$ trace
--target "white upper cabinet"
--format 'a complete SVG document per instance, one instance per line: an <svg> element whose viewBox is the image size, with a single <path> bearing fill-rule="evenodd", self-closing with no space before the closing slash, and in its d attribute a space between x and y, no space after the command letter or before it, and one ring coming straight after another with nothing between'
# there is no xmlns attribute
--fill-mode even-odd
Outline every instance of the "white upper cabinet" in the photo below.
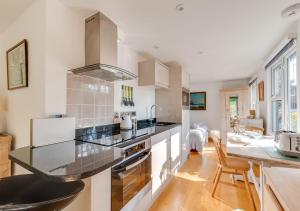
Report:
<svg viewBox="0 0 300 211"><path fill-rule="evenodd" d="M140 62L138 67L139 71L138 76L139 74L139 86L146 86L153 85L158 88L168 88L169 86L169 68L157 60L155 59L151 59L153 60L143 61L145 62Z"/></svg>
<svg viewBox="0 0 300 211"><path fill-rule="evenodd" d="M118 64L117 66L121 68L131 72L137 75L138 75L138 55L136 52L126 45L119 43L118 46Z"/></svg>
<svg viewBox="0 0 300 211"><path fill-rule="evenodd" d="M183 70L182 71L182 87L188 90L190 89L190 77L189 73Z"/></svg>

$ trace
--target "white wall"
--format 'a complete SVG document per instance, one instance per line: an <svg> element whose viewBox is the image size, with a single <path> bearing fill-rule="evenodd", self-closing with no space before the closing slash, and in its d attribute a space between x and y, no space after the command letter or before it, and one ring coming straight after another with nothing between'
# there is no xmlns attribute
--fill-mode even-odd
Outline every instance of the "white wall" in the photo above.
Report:
<svg viewBox="0 0 300 211"><path fill-rule="evenodd" d="M66 108L66 71L72 67L84 65L84 23L82 18L88 13L85 11L81 11L65 7L57 0L37 0L20 15L20 16L0 37L0 96L6 100L7 106L5 131L6 131L14 136L14 144L16 148L30 145L30 118L36 118L43 117L49 114L58 113L64 113ZM7 91L5 51L24 39L28 40L29 82L29 87L11 91ZM90 188L88 183L86 188L80 195L74 203L65 210L89 210L90 198ZM16 165L15 174L27 173L27 171Z"/></svg>
<svg viewBox="0 0 300 211"><path fill-rule="evenodd" d="M257 79L258 84L263 81L264 81L264 101L258 101L258 110L257 112L258 116L256 117L261 118L262 118L264 122L264 127L268 133L268 125L269 127L268 120L268 91L267 91L269 86L267 78L267 73L265 70L264 66L261 66L260 70L253 76L258 78Z"/></svg>
<svg viewBox="0 0 300 211"><path fill-rule="evenodd" d="M220 90L222 89L231 88L235 88L248 86L249 79L240 79L242 80L223 81L219 82L203 83L192 83L191 86L191 92L204 91L206 91L206 97L207 107L205 111L191 111L190 115L190 119L191 123L203 123L209 127L209 130L215 129L217 130L221 130L221 103Z"/></svg>
<svg viewBox="0 0 300 211"><path fill-rule="evenodd" d="M116 112L127 111L125 112L132 111L137 111L137 119L144 119L149 118L151 105L155 104L155 88L152 86L146 86L144 87L138 86L138 79L134 80L128 81L121 81L115 82L114 93L114 111ZM118 66L125 69L130 71L137 75L138 75L138 62L146 59L124 44L119 43L118 46ZM135 105L134 107L126 107L121 105L122 95L121 85L127 85L133 87L133 97Z"/></svg>
<svg viewBox="0 0 300 211"><path fill-rule="evenodd" d="M44 112L44 84L45 54L45 1L34 1L32 5L25 10L15 22L11 24L5 32L1 34L0 41L0 78L1 94L7 102L6 123L5 130L14 136L14 144L16 148L26 146L30 144L30 119L43 116ZM29 87L8 91L7 88L6 60L6 50L7 50L19 42L24 39L26 39L28 43L28 47Z"/></svg>
<svg viewBox="0 0 300 211"><path fill-rule="evenodd" d="M58 0L39 0L33 2L7 30L1 34L0 41L0 53L1 57L0 66L1 70L6 70L6 50L10 48L25 38L28 42L29 82L29 87L10 91L7 90L6 71L1 71L1 91L0 95L6 100L7 106L5 131L13 135L14 139L14 146L17 148L30 145L30 119L44 117L50 114L65 113L66 109L66 71L73 67L84 65L84 18L91 14L91 11L73 9L65 6Z"/></svg>
<svg viewBox="0 0 300 211"><path fill-rule="evenodd" d="M65 6L58 0L48 0L46 8L46 53L45 76L45 112L47 115L54 114L66 114L66 76L67 71L73 68L84 66L85 62L85 52L84 48L85 32L85 19L94 13L94 11L70 8Z"/></svg>

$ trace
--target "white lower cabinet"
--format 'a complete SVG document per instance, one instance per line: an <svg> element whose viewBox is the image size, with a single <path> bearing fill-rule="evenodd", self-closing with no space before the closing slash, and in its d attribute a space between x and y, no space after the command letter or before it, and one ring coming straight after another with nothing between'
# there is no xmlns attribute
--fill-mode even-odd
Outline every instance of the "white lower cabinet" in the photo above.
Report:
<svg viewBox="0 0 300 211"><path fill-rule="evenodd" d="M181 164L182 164L187 160L190 150L189 140L190 122L190 111L188 110L183 110L182 113L182 131L181 148Z"/></svg>
<svg viewBox="0 0 300 211"><path fill-rule="evenodd" d="M91 177L91 211L111 211L111 170L110 168L98 174Z"/></svg>
<svg viewBox="0 0 300 211"><path fill-rule="evenodd" d="M152 152L151 156L152 156L151 162L152 168L152 200L155 200L164 188L167 183L171 178L172 174L176 173L180 166L181 160L181 125L164 132L151 137L151 143L152 147L151 152Z"/></svg>
<svg viewBox="0 0 300 211"><path fill-rule="evenodd" d="M280 202L276 196L271 184L270 184L268 176L267 177L264 173L263 175L264 178L263 191L262 203L263 209L261 210L266 211L282 211L284 210Z"/></svg>
<svg viewBox="0 0 300 211"><path fill-rule="evenodd" d="M156 198L160 193L163 187L163 186L170 176L169 173L169 164L170 166L169 157L169 147L170 131L166 131L164 132L151 137L151 143L152 147L151 152L152 160L151 158L152 174L152 199Z"/></svg>
<svg viewBox="0 0 300 211"><path fill-rule="evenodd" d="M182 131L181 126L177 126L177 127L171 129L170 132L171 137L170 140L170 169L172 174L176 173L180 165L181 161L181 141Z"/></svg>

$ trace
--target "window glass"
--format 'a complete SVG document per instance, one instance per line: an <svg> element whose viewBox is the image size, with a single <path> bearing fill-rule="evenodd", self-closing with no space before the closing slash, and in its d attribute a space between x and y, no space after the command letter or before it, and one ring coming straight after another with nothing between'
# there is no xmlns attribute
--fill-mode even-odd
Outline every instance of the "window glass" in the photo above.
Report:
<svg viewBox="0 0 300 211"><path fill-rule="evenodd" d="M281 129L286 130L297 132L297 119L298 115L297 106L297 68L297 59L295 47L291 48L293 49L288 50L285 54L281 55L271 68L270 71L270 76L269 74L271 85L270 90L271 100L270 105L271 113L272 131L274 132Z"/></svg>
<svg viewBox="0 0 300 211"><path fill-rule="evenodd" d="M271 71L272 77L272 97L277 97L281 95L282 80L281 69L281 65L280 64L276 65L273 69L272 67L272 73Z"/></svg>
<svg viewBox="0 0 300 211"><path fill-rule="evenodd" d="M289 130L296 132L297 130L297 78L296 59L296 53L295 53L288 57L287 62L287 104L288 108L287 115L288 131Z"/></svg>
<svg viewBox="0 0 300 211"><path fill-rule="evenodd" d="M272 129L273 131L277 131L281 129L282 129L282 125L283 117L282 119L283 113L282 106L282 102L281 100L277 100L272 102L272 124L273 122L272 127L273 127Z"/></svg>
<svg viewBox="0 0 300 211"><path fill-rule="evenodd" d="M232 117L237 117L238 115L238 97L230 97L229 99L230 115Z"/></svg>

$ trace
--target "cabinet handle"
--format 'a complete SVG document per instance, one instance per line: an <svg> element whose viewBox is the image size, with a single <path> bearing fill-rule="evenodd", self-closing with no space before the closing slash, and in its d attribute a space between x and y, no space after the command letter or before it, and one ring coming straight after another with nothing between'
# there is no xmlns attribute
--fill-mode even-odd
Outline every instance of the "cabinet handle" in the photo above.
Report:
<svg viewBox="0 0 300 211"><path fill-rule="evenodd" d="M126 171L127 171L137 166L143 162L150 156L151 152L148 153L148 154L141 159L135 163L126 167Z"/></svg>

